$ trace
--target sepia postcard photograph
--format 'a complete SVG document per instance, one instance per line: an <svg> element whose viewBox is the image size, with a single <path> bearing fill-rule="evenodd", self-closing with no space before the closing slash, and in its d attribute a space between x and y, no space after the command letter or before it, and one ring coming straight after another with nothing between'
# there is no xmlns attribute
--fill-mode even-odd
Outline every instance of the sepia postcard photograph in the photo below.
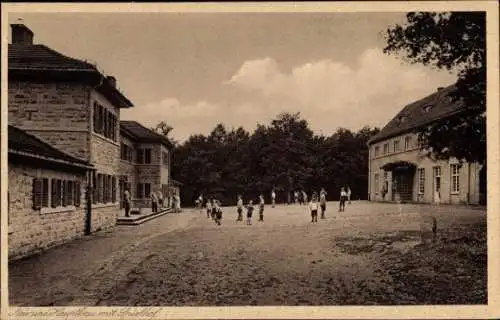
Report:
<svg viewBox="0 0 500 320"><path fill-rule="evenodd" d="M298 3L48 4L2 4L2 76L1 133L2 319L13 319L336 318L500 318L499 204L498 7L497 1L367 2Z"/></svg>

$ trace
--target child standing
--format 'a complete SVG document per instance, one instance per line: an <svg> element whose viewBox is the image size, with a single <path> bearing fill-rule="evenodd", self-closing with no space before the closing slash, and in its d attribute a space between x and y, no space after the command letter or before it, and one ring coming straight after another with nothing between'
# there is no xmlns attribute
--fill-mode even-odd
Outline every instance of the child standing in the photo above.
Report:
<svg viewBox="0 0 500 320"><path fill-rule="evenodd" d="M326 203L326 191L322 188L320 192L320 201L321 215L321 219L325 219Z"/></svg>
<svg viewBox="0 0 500 320"><path fill-rule="evenodd" d="M347 194L344 188L344 187L341 188L340 201L339 208L339 212L344 211L345 211L345 203L347 198Z"/></svg>
<svg viewBox="0 0 500 320"><path fill-rule="evenodd" d="M212 199L207 199L206 208L207 218L209 219L211 218L212 208Z"/></svg>
<svg viewBox="0 0 500 320"><path fill-rule="evenodd" d="M259 221L263 222L264 216L264 196L261 194L259 197L260 200L259 205Z"/></svg>
<svg viewBox="0 0 500 320"><path fill-rule="evenodd" d="M243 203L242 197L240 194L238 197L237 206L237 210L238 216L236 221L242 221Z"/></svg>
<svg viewBox="0 0 500 320"><path fill-rule="evenodd" d="M317 197L315 193L312 196L311 202L309 204L310 214L311 212L312 223L317 223L318 207Z"/></svg>
<svg viewBox="0 0 500 320"><path fill-rule="evenodd" d="M247 206L247 225L251 225L251 221L254 208L253 206L253 202L254 201L250 200L248 205Z"/></svg>
<svg viewBox="0 0 500 320"><path fill-rule="evenodd" d="M220 226L221 225L222 215L221 203L220 202L216 200L214 206L215 215L215 220L216 224Z"/></svg>

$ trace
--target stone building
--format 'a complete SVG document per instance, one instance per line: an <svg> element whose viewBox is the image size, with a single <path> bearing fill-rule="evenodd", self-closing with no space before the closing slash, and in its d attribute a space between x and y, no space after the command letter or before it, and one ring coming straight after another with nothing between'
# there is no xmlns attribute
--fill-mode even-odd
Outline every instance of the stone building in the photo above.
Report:
<svg viewBox="0 0 500 320"><path fill-rule="evenodd" d="M89 216L85 200L85 188L87 177L93 168L88 162L70 155L13 126L8 126L8 224L9 260L22 257L75 238L84 234L90 228L94 230L102 227L96 216Z"/></svg>
<svg viewBox="0 0 500 320"><path fill-rule="evenodd" d="M131 196L132 206L138 208L151 207L151 201L150 196L151 192L161 192L165 200L169 200L170 180L170 171L172 144L167 138L153 131L134 121L120 121L120 134L121 144L119 178L119 190L121 208L123 208L123 193L126 187L129 191ZM169 201L165 201L165 206L169 206Z"/></svg>
<svg viewBox="0 0 500 320"><path fill-rule="evenodd" d="M91 217L89 230L109 228L115 225L119 209L117 193L120 159L119 121L121 108L133 107L132 103L118 90L115 78L104 75L93 65L84 61L68 57L44 45L33 43L33 32L23 24L13 24L12 29L12 42L8 48L8 123L72 156L91 165L93 169L82 184L84 190L90 189L88 199L90 203L88 213ZM15 189L11 182L17 179L9 180L9 187Z"/></svg>
<svg viewBox="0 0 500 320"><path fill-rule="evenodd" d="M475 204L484 203L486 195L486 171L479 163L461 163L456 159L452 158L446 161L441 160L435 161L428 156L428 151L419 147L418 135L414 133L416 129L463 110L464 104L452 102L449 93L455 86L450 86L445 88L440 88L435 92L424 98L406 106L376 135L368 142L369 152L369 200L374 201L386 201L428 203L458 203Z"/></svg>

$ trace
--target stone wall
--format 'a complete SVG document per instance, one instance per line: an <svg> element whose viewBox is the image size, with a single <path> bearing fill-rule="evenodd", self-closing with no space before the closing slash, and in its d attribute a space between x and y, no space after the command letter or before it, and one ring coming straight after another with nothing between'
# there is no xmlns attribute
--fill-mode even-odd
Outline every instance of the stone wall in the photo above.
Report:
<svg viewBox="0 0 500 320"><path fill-rule="evenodd" d="M17 164L9 163L8 172L8 189L9 197L8 206L9 210L8 221L9 260L20 258L46 249L79 237L84 234L85 226L85 175L68 173L45 169L37 169ZM35 178L77 180L81 182L81 203L79 207L70 206L62 208L44 208L34 211L32 194L33 190L33 182Z"/></svg>
<svg viewBox="0 0 500 320"><path fill-rule="evenodd" d="M88 132L90 128L89 95L89 88L82 84L72 83L41 83L10 81L8 85L8 119L9 123L37 136L62 150L82 159L89 160Z"/></svg>

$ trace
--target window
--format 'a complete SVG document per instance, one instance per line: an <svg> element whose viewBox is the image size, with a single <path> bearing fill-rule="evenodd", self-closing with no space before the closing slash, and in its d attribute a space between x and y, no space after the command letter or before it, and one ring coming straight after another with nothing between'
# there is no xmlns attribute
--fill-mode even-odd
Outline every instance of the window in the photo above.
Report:
<svg viewBox="0 0 500 320"><path fill-rule="evenodd" d="M404 145L405 151L410 149L411 147L411 138L412 140L411 136L406 136L405 139L405 147Z"/></svg>
<svg viewBox="0 0 500 320"><path fill-rule="evenodd" d="M452 164L451 167L451 176L452 182L451 180L452 186L451 192L455 194L460 192L460 183L459 179L460 173L460 165L458 164Z"/></svg>
<svg viewBox="0 0 500 320"><path fill-rule="evenodd" d="M144 152L145 157L144 158L145 161L143 162L146 164L150 164L151 162L151 149L145 149Z"/></svg>
<svg viewBox="0 0 500 320"><path fill-rule="evenodd" d="M389 144L387 143L385 144L384 145L384 155L387 155L389 152Z"/></svg>
<svg viewBox="0 0 500 320"><path fill-rule="evenodd" d="M144 184L143 183L139 183L137 184L136 193L136 197L140 199L144 197L144 192L143 188Z"/></svg>
<svg viewBox="0 0 500 320"><path fill-rule="evenodd" d="M33 200L33 208L34 210L38 210L42 208L43 207L48 207L49 192L49 188L48 179L44 178L45 179L34 179L33 182L33 194L32 192Z"/></svg>
<svg viewBox="0 0 500 320"><path fill-rule="evenodd" d="M105 137L114 141L117 141L116 130L117 126L117 122L116 117L114 114L107 110L96 102L94 102L94 113L93 117L94 123L94 132L101 134Z"/></svg>
<svg viewBox="0 0 500 320"><path fill-rule="evenodd" d="M58 179L52 179L51 184L51 206L54 208L62 205L62 181Z"/></svg>
<svg viewBox="0 0 500 320"><path fill-rule="evenodd" d="M78 207L80 206L81 196L81 186L80 181L75 181L74 184L74 204L77 208Z"/></svg>
<svg viewBox="0 0 500 320"><path fill-rule="evenodd" d="M431 105L427 105L423 107L424 112L426 113L430 111L431 111L433 106Z"/></svg>
<svg viewBox="0 0 500 320"><path fill-rule="evenodd" d="M399 140L395 140L393 143L394 152L398 152L400 151L399 148Z"/></svg>
<svg viewBox="0 0 500 320"><path fill-rule="evenodd" d="M378 157L379 155L379 148L380 150L379 146L376 146L374 150L375 157Z"/></svg>
<svg viewBox="0 0 500 320"><path fill-rule="evenodd" d="M144 162L144 150L142 149L138 149L137 152L137 163L139 164L143 164Z"/></svg>
<svg viewBox="0 0 500 320"><path fill-rule="evenodd" d="M164 166L169 166L169 154L167 152L163 152L163 162Z"/></svg>
<svg viewBox="0 0 500 320"><path fill-rule="evenodd" d="M435 191L440 192L441 182L441 167L438 166L433 168L434 181L435 185Z"/></svg>
<svg viewBox="0 0 500 320"><path fill-rule="evenodd" d="M375 173L374 178L374 188L375 194L378 194L379 190L379 174L377 173Z"/></svg>
<svg viewBox="0 0 500 320"><path fill-rule="evenodd" d="M137 186L136 193L136 197L141 199L150 197L151 191L151 184L149 183L138 183Z"/></svg>
<svg viewBox="0 0 500 320"><path fill-rule="evenodd" d="M425 169L423 168L419 168L418 171L419 187L418 192L419 190L419 194L424 194L425 188Z"/></svg>
<svg viewBox="0 0 500 320"><path fill-rule="evenodd" d="M146 198L150 197L151 193L151 184L149 183L144 183L144 197Z"/></svg>

